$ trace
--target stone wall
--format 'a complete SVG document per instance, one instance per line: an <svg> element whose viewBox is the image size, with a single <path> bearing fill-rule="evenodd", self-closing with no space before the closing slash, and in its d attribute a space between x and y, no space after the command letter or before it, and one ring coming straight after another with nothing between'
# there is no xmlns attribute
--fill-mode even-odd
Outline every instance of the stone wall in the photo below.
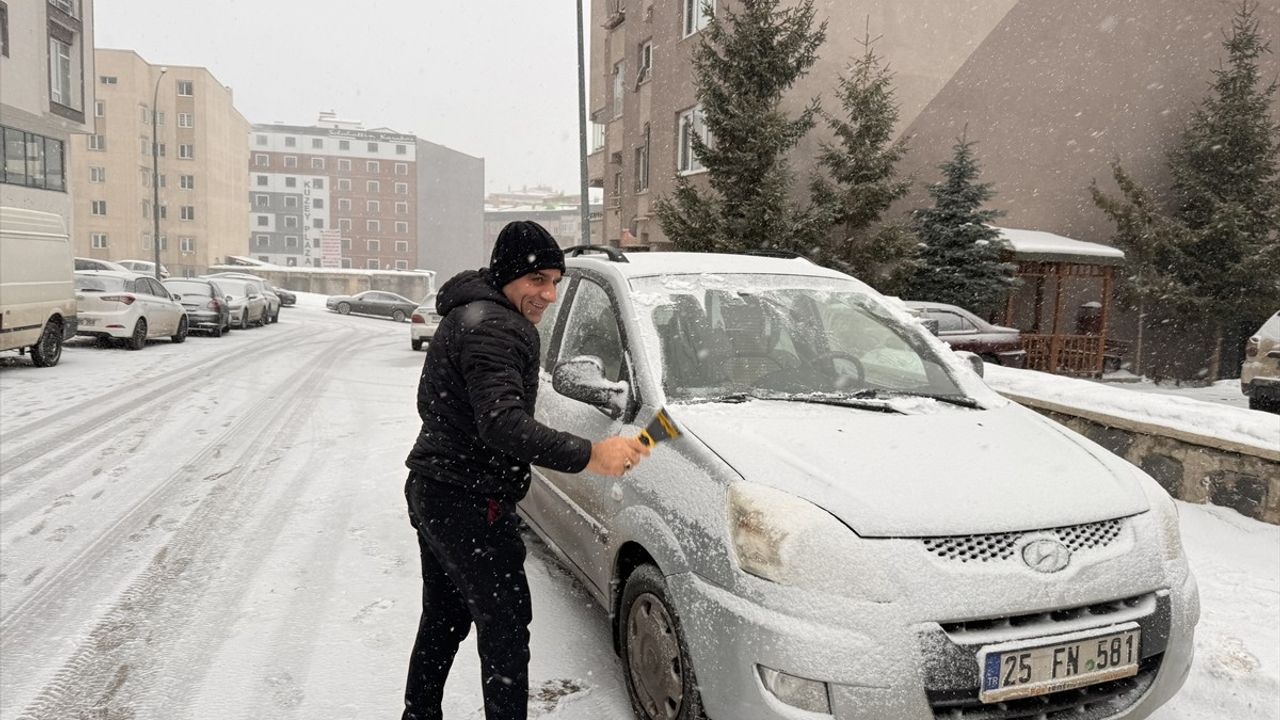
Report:
<svg viewBox="0 0 1280 720"><path fill-rule="evenodd" d="M1232 508L1249 517L1273 524L1280 524L1280 450L1264 449L1123 418L1077 409L1038 399L1005 393L1010 399L1032 408L1079 433L1144 470L1175 497L1189 502L1214 504Z"/></svg>
<svg viewBox="0 0 1280 720"><path fill-rule="evenodd" d="M435 273L344 269L318 269L267 268L255 266L215 266L210 268L210 272L240 272L255 275L266 280L274 286L297 292L305 292L323 295L350 295L369 290L387 291L420 302L435 290Z"/></svg>

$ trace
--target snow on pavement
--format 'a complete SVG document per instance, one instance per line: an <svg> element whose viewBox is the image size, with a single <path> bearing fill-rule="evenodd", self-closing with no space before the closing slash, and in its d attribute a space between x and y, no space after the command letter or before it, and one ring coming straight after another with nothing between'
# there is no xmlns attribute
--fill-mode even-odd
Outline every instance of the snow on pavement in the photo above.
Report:
<svg viewBox="0 0 1280 720"><path fill-rule="evenodd" d="M0 360L0 720L59 720L84 716L144 720L299 718L343 719L396 717L417 620L420 589L417 548L403 502L404 458L418 428L413 395L424 354L410 350L407 324L325 312L322 297L303 295L277 325L234 332L221 339L193 337L180 346L156 341L142 351L105 350L77 340L54 369L36 369L10 353ZM1274 719L1280 684L1280 529L1240 517L1229 510L1180 504L1186 549L1201 582L1204 612L1197 640L1198 656L1185 691L1154 716L1157 720ZM531 716L567 720L622 720L631 717L620 663L612 651L607 616L540 544L532 540L528 568L534 606ZM480 720L480 673L473 635L463 644L446 692L446 717Z"/></svg>

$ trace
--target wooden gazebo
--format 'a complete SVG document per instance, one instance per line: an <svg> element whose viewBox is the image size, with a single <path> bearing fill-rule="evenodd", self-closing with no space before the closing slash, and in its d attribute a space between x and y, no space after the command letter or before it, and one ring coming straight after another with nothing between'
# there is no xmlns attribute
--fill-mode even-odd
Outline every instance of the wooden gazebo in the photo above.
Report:
<svg viewBox="0 0 1280 720"><path fill-rule="evenodd" d="M1124 263L1124 253L1117 248L1073 239L1041 231L998 228L1008 250L1007 260L1016 264L1021 286L1009 291L1002 324L1020 329L1022 345L1027 352L1027 368L1054 373L1081 376L1100 376L1103 371L1115 268ZM1064 318L1064 310L1077 308L1075 319ZM1051 313L1046 314L1046 305L1051 302Z"/></svg>

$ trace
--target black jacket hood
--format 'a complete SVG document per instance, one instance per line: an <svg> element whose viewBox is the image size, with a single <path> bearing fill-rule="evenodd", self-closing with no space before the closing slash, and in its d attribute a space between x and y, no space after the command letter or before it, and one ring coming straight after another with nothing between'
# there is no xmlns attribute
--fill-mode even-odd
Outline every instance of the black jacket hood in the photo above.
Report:
<svg viewBox="0 0 1280 720"><path fill-rule="evenodd" d="M446 281L437 294L436 311L443 318L452 310L478 300L489 300L511 309L516 309L501 291L492 286L488 269L463 271Z"/></svg>

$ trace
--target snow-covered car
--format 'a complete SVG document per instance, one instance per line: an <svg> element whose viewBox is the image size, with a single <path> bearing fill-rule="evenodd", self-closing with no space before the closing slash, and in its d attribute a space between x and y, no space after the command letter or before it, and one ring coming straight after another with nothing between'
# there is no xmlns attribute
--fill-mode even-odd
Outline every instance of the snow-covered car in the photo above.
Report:
<svg viewBox="0 0 1280 720"><path fill-rule="evenodd" d="M1248 398L1249 408L1280 413L1280 310L1270 317L1247 342L1245 349L1245 358L1241 370L1241 383L1242 391Z"/></svg>
<svg viewBox="0 0 1280 720"><path fill-rule="evenodd" d="M326 308L344 315L351 313L386 317L398 322L408 319L418 304L398 294L382 291L366 291L350 296L331 296L326 299Z"/></svg>
<svg viewBox="0 0 1280 720"><path fill-rule="evenodd" d="M918 301L906 301L906 305L916 311L921 319L938 321L936 334L953 349L974 353L985 361L1009 367L1026 368L1027 353L1021 346L1019 329L995 325L964 308L949 304Z"/></svg>
<svg viewBox="0 0 1280 720"><path fill-rule="evenodd" d="M127 272L135 272L119 264L111 261L93 258L74 257L74 271L89 270L109 270Z"/></svg>
<svg viewBox="0 0 1280 720"><path fill-rule="evenodd" d="M1174 502L1150 476L1081 436L998 395L917 320L858 280L800 259L682 253L599 254L571 249L561 296L540 322L545 378L535 413L542 422L592 439L639 433L664 406L680 433L619 480L536 468L521 513L608 612L637 718L792 720L802 718L929 720L936 718L1144 718L1178 692L1190 668L1199 607L1198 588L1183 553Z"/></svg>
<svg viewBox="0 0 1280 720"><path fill-rule="evenodd" d="M436 293L430 293L411 314L410 335L412 349L416 351L421 350L424 343L428 342L433 338L441 320L436 311Z"/></svg>
<svg viewBox="0 0 1280 720"><path fill-rule="evenodd" d="M188 332L188 320L183 306L172 299L165 286L153 278L129 272L111 271L79 271L74 274L78 321L77 335L94 337L104 344L123 339L130 350L141 350L149 339L168 337L175 343L185 342Z"/></svg>
<svg viewBox="0 0 1280 720"><path fill-rule="evenodd" d="M275 295L279 298L281 306L291 306L296 305L297 297L293 292L274 286L268 281L255 275L247 273L231 272L220 272L218 273L211 273L205 276L211 278L226 277L250 280L257 280L261 281L267 290Z"/></svg>
<svg viewBox="0 0 1280 720"><path fill-rule="evenodd" d="M268 302L258 286L247 280L223 277L214 279L222 290L227 293L226 300L229 306L231 326L244 329L254 325L261 326L266 324L269 320Z"/></svg>
<svg viewBox="0 0 1280 720"><path fill-rule="evenodd" d="M152 261L128 259L119 261L119 265L132 272L151 276L155 277L155 263ZM171 275L165 266L161 264L160 269L160 275L161 279L167 279Z"/></svg>
<svg viewBox="0 0 1280 720"><path fill-rule="evenodd" d="M231 317L230 306L226 300L226 294L214 280L201 278L172 278L162 282L166 288L183 307L187 315L189 329L207 332L214 337L220 337L231 329Z"/></svg>

